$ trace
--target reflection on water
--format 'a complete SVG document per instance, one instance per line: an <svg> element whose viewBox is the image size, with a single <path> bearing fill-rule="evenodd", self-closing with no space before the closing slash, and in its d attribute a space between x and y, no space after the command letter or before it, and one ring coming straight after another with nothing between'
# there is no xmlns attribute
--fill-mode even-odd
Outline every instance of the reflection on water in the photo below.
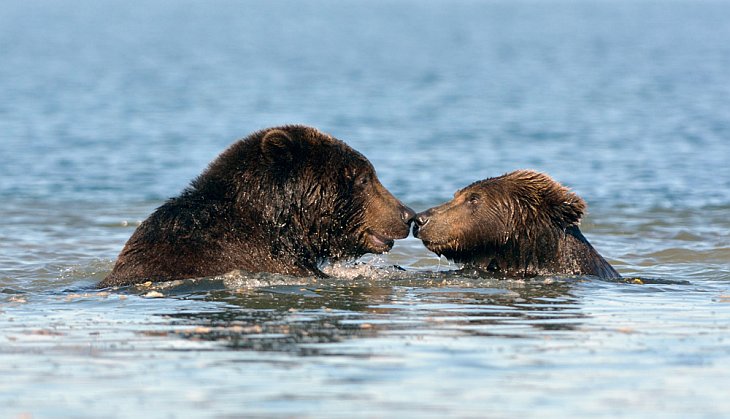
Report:
<svg viewBox="0 0 730 419"><path fill-rule="evenodd" d="M551 277L516 280L481 276L463 271L448 271L441 273L404 271L390 267L380 268L370 265L356 264L330 267L327 272L345 274L334 278L297 278L278 275L236 272L214 279L177 281L165 284L148 284L133 288L141 295L156 295L187 300L224 303L224 308L218 311L192 312L175 312L164 315L172 319L168 332L156 330L154 334L200 341L210 341L230 349L286 352L301 355L326 355L338 349L336 345L321 346L317 344L334 344L357 338L375 338L383 334L418 335L448 331L453 335L516 338L544 338L547 332L580 331L587 316L582 309L581 299L572 294L575 287L616 284L641 285L636 291L649 294L673 289L680 290L690 282L645 278L625 278L611 282L589 277L562 278Z"/></svg>
<svg viewBox="0 0 730 419"><path fill-rule="evenodd" d="M508 416L530 414L532 399L552 395L542 409L550 415L563 415L568 404L571 416L608 411L629 412L610 403L615 394L630 395L632 413L663 409L690 414L700 407L712 413L729 409L720 387L707 388L689 398L672 398L658 407L652 394L680 394L688 385L727 380L728 288L661 279L631 278L616 283L587 277L515 280L481 277L458 271L395 269L383 259L378 263L332 266L329 271L343 274L329 279L288 277L236 272L216 278L143 285L121 290L96 290L90 287L44 293L8 292L0 295L0 374L20 377L12 383L0 383L0 401L21 411L50 412L68 396L69 387L93 399L124 399L129 392L144 392L146 405L160 411L213 412L217 415L253 414L316 415L324 402L330 412L364 411L377 416L398 413L451 415L478 414L488 402L493 410ZM31 404L21 397L40 383L44 383L44 402ZM115 414L113 405L93 404L94 416ZM682 379L659 384L647 377L681 374ZM594 401L583 405L589 392Z"/></svg>
<svg viewBox="0 0 730 419"><path fill-rule="evenodd" d="M573 330L581 316L576 299L569 295L570 283L551 280L506 284L493 280L488 281L434 276L427 278L363 281L315 280L323 284L296 284L206 292L202 297L207 301L226 302L226 309L218 312L170 314L173 326L194 326L193 331L171 332L185 338L217 341L228 348L293 352L300 354L325 355L329 349L312 345L366 337L373 338L383 333L420 334L426 331L452 330L469 335L530 337L530 328L541 330ZM177 289L167 290L174 295Z"/></svg>

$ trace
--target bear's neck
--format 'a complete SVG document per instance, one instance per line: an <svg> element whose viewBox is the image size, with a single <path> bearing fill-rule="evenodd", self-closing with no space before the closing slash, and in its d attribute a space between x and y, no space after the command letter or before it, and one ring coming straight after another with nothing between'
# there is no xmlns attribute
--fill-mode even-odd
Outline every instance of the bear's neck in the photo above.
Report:
<svg viewBox="0 0 730 419"><path fill-rule="evenodd" d="M255 259L271 262L271 267L266 267L266 271L300 275L313 274L319 276L326 276L319 268L325 262L360 256L360 254L345 253L342 249L357 249L357 244L346 242L351 235L346 233L347 225L335 215L335 209L331 208L333 200L326 197L306 206L294 205L276 209L261 210L255 199L239 203L237 210L241 226L238 230L238 242L243 243L265 243L253 251L264 252ZM292 198L289 202L307 202L302 199Z"/></svg>
<svg viewBox="0 0 730 419"><path fill-rule="evenodd" d="M562 231L548 231L540 235L532 236L512 237L504 244L490 244L475 252L467 257L463 255L455 255L454 260L470 267L510 277L532 277L540 275L558 274L565 275L578 275L585 274L609 277L619 276L603 258L599 255L582 234L577 226L572 226Z"/></svg>

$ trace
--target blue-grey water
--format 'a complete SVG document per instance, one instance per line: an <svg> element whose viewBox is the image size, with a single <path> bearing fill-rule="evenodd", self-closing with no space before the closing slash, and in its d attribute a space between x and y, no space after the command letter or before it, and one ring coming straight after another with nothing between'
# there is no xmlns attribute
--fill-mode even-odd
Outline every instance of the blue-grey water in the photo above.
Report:
<svg viewBox="0 0 730 419"><path fill-rule="evenodd" d="M3 0L0 4L0 417L618 417L730 417L730 16L730 2L694 0L640 1L499 0L287 1L101 1ZM115 291L97 292L92 286L106 275L134 227L166 199L179 193L225 146L257 129L288 123L308 123L347 142L371 159L384 186L417 211L447 201L458 187L522 167L545 171L584 197L590 209L581 226L587 238L628 280L611 282L588 278L540 278L524 281L487 279L452 272L458 267L432 255L413 237L398 242L389 254L328 267L328 280L234 273L218 278Z"/></svg>

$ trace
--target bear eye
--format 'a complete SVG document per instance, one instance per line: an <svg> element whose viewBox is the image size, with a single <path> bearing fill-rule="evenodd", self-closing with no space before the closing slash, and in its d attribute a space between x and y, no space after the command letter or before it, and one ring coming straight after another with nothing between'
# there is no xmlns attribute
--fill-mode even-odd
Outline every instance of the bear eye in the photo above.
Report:
<svg viewBox="0 0 730 419"><path fill-rule="evenodd" d="M355 184L359 186L363 186L367 185L370 181L370 179L368 175L361 175L355 178Z"/></svg>
<svg viewBox="0 0 730 419"><path fill-rule="evenodd" d="M470 196L469 194L468 200L469 204L475 205L479 203L480 197L478 194L471 194Z"/></svg>

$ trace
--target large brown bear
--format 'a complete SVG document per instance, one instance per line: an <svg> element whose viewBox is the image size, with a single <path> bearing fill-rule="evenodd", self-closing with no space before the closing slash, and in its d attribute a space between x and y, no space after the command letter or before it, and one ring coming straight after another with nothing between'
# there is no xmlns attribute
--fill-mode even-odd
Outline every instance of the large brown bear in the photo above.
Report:
<svg viewBox="0 0 730 419"><path fill-rule="evenodd" d="M573 275L592 275L604 278L619 278L620 276L590 244L577 227L587 205L583 200L547 175L529 170L519 170L505 175L476 182L456 192L453 200L415 215L414 236L421 239L428 249L451 260L508 277L527 277L552 274Z"/></svg>
<svg viewBox="0 0 730 419"><path fill-rule="evenodd" d="M393 240L407 237L414 212L400 202L380 183L370 162L362 155L341 141L310 127L300 126L284 126L263 130L236 142L215 159L210 165L181 195L166 202L139 226L123 248L111 273L100 283L100 287L127 285L148 281L162 281L218 275L237 269L253 272L267 272L301 276L310 275L326 276L319 268L324 261L358 257L366 253L382 253L392 249Z"/></svg>

